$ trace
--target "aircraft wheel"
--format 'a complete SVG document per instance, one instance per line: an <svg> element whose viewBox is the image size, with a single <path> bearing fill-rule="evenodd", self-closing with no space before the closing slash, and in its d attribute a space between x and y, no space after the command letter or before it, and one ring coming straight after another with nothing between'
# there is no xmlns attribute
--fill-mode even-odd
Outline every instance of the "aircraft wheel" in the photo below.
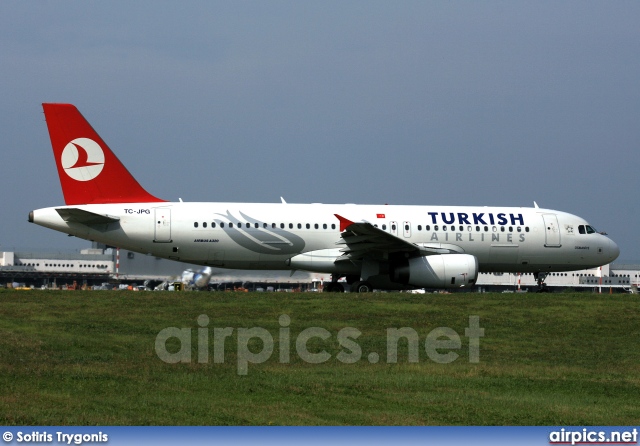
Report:
<svg viewBox="0 0 640 446"><path fill-rule="evenodd" d="M361 281L354 283L351 288L353 292L360 293L369 293L373 291L373 289L370 283L365 281Z"/></svg>
<svg viewBox="0 0 640 446"><path fill-rule="evenodd" d="M344 288L341 284L334 282L330 282L332 283L327 284L324 289L323 291L326 292L344 292Z"/></svg>
<svg viewBox="0 0 640 446"><path fill-rule="evenodd" d="M360 276L352 275L347 275L345 278L347 283L350 285L352 285L360 280Z"/></svg>

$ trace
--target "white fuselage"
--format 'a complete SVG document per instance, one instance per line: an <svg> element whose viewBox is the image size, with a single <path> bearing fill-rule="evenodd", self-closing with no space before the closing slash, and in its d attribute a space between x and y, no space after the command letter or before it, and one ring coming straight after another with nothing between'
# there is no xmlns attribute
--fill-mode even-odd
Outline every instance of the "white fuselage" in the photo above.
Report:
<svg viewBox="0 0 640 446"><path fill-rule="evenodd" d="M366 221L399 238L421 247L443 248L476 256L480 272L532 272L569 271L599 266L610 262L620 254L617 245L607 237L592 230L588 233L579 228L589 226L584 219L564 212L535 208L313 204L197 203L162 203L98 204L54 207L34 210L29 219L37 224L82 238L160 257L191 263L225 268L262 270L304 269L299 266L292 268L289 259L308 252L323 252L329 256L340 257L340 225L336 213L355 222ZM57 210L76 209L120 219L116 222L92 224L64 220ZM352 274L359 270L357 264L345 272L332 264L320 264L306 269L323 272Z"/></svg>

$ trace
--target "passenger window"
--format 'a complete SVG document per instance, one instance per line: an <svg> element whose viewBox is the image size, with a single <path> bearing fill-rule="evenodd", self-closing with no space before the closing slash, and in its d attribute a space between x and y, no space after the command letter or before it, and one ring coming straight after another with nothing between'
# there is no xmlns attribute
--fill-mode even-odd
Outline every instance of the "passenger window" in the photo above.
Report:
<svg viewBox="0 0 640 446"><path fill-rule="evenodd" d="M332 224L331 227L332 229L336 229L336 225L334 224Z"/></svg>
<svg viewBox="0 0 640 446"><path fill-rule="evenodd" d="M319 226L316 222L316 224L314 224L314 228L317 229L319 228Z"/></svg>
<svg viewBox="0 0 640 446"><path fill-rule="evenodd" d="M229 224L230 229L231 228L233 228L233 224L231 221Z"/></svg>
<svg viewBox="0 0 640 446"><path fill-rule="evenodd" d="M387 228L385 223L384 225L383 223L382 228L382 229L386 231Z"/></svg>
<svg viewBox="0 0 640 446"><path fill-rule="evenodd" d="M194 228L198 228L198 222L194 222Z"/></svg>
<svg viewBox="0 0 640 446"><path fill-rule="evenodd" d="M203 222L202 226L203 224L203 228L206 228L207 227L207 223L205 222Z"/></svg>
<svg viewBox="0 0 640 446"><path fill-rule="evenodd" d="M293 229L293 223L289 223L289 229Z"/></svg>
<svg viewBox="0 0 640 446"><path fill-rule="evenodd" d="M323 224L323 229L327 229L327 224Z"/></svg>
<svg viewBox="0 0 640 446"><path fill-rule="evenodd" d="M283 223L281 223L280 226L281 229L284 229L285 228L285 224Z"/></svg>
<svg viewBox="0 0 640 446"><path fill-rule="evenodd" d="M308 222L306 225L306 229L310 229L310 225Z"/></svg>
<svg viewBox="0 0 640 446"><path fill-rule="evenodd" d="M434 225L434 231L438 231L439 227L438 225Z"/></svg>
<svg viewBox="0 0 640 446"><path fill-rule="evenodd" d="M224 228L225 225L224 222L221 222L220 225L221 228Z"/></svg>
<svg viewBox="0 0 640 446"><path fill-rule="evenodd" d="M426 231L430 231L430 225L426 225L425 228Z"/></svg>
<svg viewBox="0 0 640 446"><path fill-rule="evenodd" d="M302 229L302 224L300 223L298 223L297 226L298 229Z"/></svg>
<svg viewBox="0 0 640 446"><path fill-rule="evenodd" d="M254 226L255 228L259 228L259 224L257 223L255 223Z"/></svg>
<svg viewBox="0 0 640 446"><path fill-rule="evenodd" d="M417 230L420 231L422 230L422 226L421 225L417 225Z"/></svg>

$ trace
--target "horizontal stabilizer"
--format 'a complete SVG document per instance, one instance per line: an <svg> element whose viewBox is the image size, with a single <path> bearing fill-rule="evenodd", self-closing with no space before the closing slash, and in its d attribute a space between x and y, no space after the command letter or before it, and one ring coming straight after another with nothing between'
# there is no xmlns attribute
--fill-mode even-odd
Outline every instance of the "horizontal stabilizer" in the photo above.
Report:
<svg viewBox="0 0 640 446"><path fill-rule="evenodd" d="M99 214L76 208L61 208L56 210L65 222L75 222L91 226L92 225L113 223L119 221L119 217L116 217L107 215Z"/></svg>

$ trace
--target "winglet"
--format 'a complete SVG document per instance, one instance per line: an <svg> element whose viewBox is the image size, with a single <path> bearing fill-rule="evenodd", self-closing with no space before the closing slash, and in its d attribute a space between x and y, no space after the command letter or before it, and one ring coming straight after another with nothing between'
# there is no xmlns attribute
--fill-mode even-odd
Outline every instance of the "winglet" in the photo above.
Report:
<svg viewBox="0 0 640 446"><path fill-rule="evenodd" d="M346 229L353 224L355 223L343 217L338 214L333 214L339 219L340 225L340 232L344 231Z"/></svg>

